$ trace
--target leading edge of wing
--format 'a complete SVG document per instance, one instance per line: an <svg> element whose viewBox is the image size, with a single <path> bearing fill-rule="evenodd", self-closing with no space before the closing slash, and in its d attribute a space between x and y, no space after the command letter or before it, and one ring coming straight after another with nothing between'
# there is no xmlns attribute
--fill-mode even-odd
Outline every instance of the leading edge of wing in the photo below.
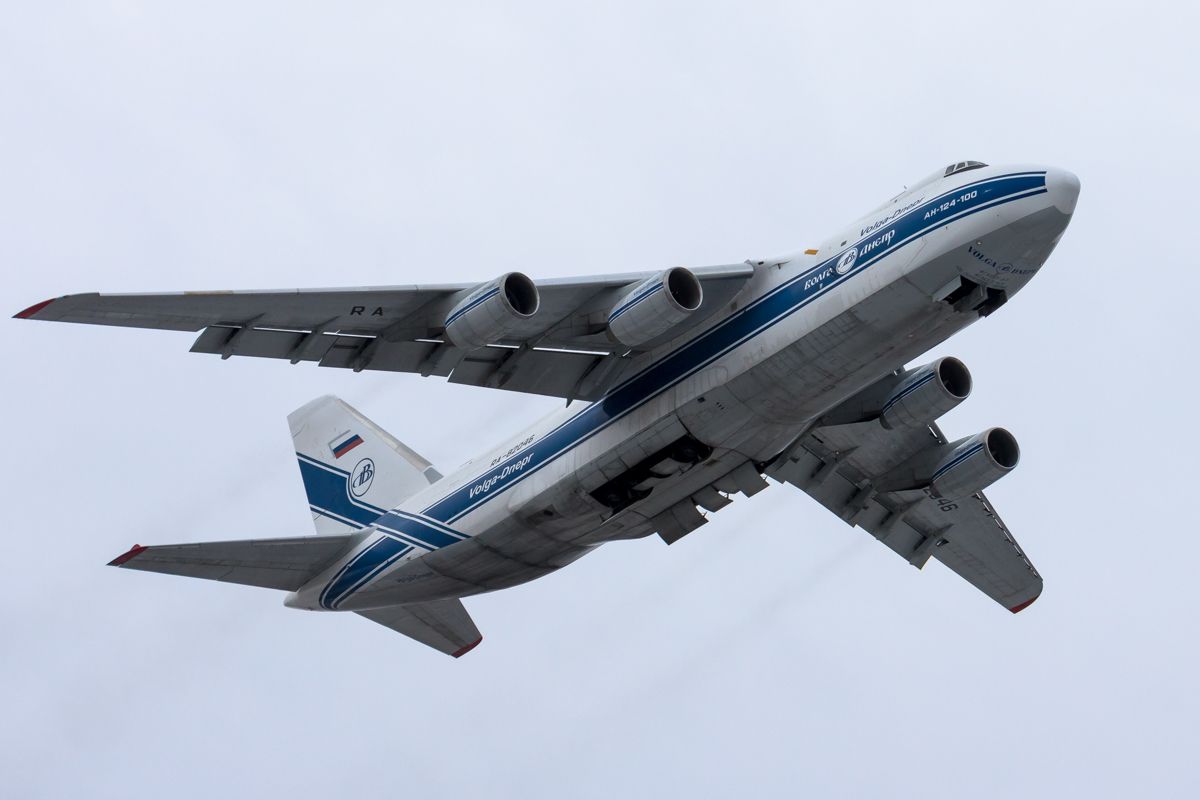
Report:
<svg viewBox="0 0 1200 800"><path fill-rule="evenodd" d="M193 331L225 321L236 321L263 313L258 302L266 298L286 298L292 302L348 302L352 306L366 296L378 302L379 298L450 295L472 288L476 284L428 284L414 285L268 290L229 290L129 293L82 293L63 295L37 303L15 314L12 318L188 331Z"/></svg>

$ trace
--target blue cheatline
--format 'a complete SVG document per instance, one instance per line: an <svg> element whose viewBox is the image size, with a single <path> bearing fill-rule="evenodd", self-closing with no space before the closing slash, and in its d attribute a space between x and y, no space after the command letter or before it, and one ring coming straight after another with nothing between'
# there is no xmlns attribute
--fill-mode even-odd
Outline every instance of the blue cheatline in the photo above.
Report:
<svg viewBox="0 0 1200 800"><path fill-rule="evenodd" d="M324 608L333 609L347 596L367 582L381 571L411 551L414 547L387 536L382 536L344 565L321 593L320 602Z"/></svg>

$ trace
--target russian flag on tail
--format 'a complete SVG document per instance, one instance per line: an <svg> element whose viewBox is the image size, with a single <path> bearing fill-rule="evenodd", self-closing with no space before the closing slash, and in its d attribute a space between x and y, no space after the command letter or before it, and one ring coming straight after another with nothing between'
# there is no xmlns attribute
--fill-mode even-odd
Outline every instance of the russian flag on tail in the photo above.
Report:
<svg viewBox="0 0 1200 800"><path fill-rule="evenodd" d="M340 458L358 446L365 442L358 434L351 434L347 432L337 437L328 444L336 460Z"/></svg>

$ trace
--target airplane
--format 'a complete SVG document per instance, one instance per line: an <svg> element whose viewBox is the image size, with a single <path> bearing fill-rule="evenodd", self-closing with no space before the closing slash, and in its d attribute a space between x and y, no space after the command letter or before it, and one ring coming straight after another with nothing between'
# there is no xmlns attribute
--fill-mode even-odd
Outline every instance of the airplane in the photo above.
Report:
<svg viewBox="0 0 1200 800"><path fill-rule="evenodd" d="M1041 269L1072 219L1081 183L1067 170L1046 166L1002 166L962 160L936 171L809 250L731 265L536 281L515 270L483 283L269 291L67 295L30 306L16 318L198 332L191 352L315 363L324 367L416 373L457 383L558 397L565 406L448 475L335 396L318 398L288 416L316 536L134 547L111 562L112 566L286 590L285 606L316 611L350 611L458 658L483 640L461 599L527 582L566 566L603 543L657 535L670 545L700 527L737 495L753 496L773 482L798 487L851 526L862 528L918 569L935 558L1014 614L1037 600L1044 581L982 491L1017 466L1020 450L1013 435L999 426L951 441L935 421L969 396L973 382L966 365L952 356L904 366L965 327L999 309Z"/></svg>

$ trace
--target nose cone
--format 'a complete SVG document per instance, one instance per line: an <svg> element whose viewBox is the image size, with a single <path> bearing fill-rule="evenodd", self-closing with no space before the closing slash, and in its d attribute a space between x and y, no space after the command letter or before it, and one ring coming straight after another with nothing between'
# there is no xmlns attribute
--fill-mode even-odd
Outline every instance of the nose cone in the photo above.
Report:
<svg viewBox="0 0 1200 800"><path fill-rule="evenodd" d="M1080 189L1080 182L1077 176L1068 171L1055 168L1047 169L1046 181L1047 191L1055 207L1068 216L1073 214Z"/></svg>

